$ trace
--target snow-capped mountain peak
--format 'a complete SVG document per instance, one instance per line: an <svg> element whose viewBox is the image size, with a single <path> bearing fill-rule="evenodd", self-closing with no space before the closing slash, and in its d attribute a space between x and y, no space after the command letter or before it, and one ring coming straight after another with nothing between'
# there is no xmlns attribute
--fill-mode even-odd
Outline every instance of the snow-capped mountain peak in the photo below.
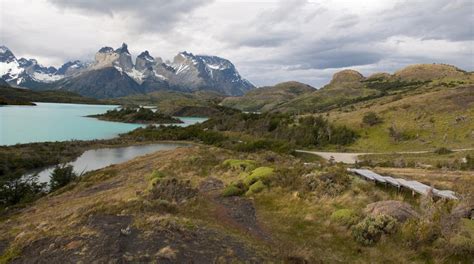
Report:
<svg viewBox="0 0 474 264"><path fill-rule="evenodd" d="M91 63L85 63L76 60L67 62L57 69L53 67L44 67L35 60L23 58L17 59L7 47L0 45L0 76L11 84L31 88L37 88L46 87L50 89L65 89L78 92L85 96L100 97L106 97L123 96L135 93L143 93L165 89L188 92L203 90L209 90L228 95L240 95L254 87L251 83L241 77L232 63L228 60L214 56L195 55L186 51L178 53L171 62L167 61L164 63L160 57L153 57L148 51L144 51L137 56L134 65L127 44L123 43L117 50L107 46L100 48L95 55L95 61ZM107 92L99 92L105 88Z"/></svg>

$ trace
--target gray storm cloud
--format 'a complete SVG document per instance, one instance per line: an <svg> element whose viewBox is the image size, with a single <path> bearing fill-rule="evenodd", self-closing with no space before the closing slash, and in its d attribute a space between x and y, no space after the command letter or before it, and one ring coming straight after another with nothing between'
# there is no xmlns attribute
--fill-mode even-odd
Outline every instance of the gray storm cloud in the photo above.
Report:
<svg viewBox="0 0 474 264"><path fill-rule="evenodd" d="M139 29L146 31L165 31L170 30L175 23L185 18L185 15L191 12L197 8L203 6L212 2L212 0L152 0L136 0L132 1L126 0L102 0L98 1L94 0L47 0L61 9L69 9L113 16L118 15L129 16L135 20Z"/></svg>

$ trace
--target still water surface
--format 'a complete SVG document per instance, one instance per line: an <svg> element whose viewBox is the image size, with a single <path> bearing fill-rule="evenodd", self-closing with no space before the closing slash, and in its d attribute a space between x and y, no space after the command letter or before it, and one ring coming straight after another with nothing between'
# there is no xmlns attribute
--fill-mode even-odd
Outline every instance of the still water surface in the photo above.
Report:
<svg viewBox="0 0 474 264"><path fill-rule="evenodd" d="M72 162L68 163L74 167L74 170L78 175L86 172L103 168L113 164L121 163L132 159L136 157L152 153L158 151L175 149L179 147L185 147L190 145L175 143L163 143L159 144L142 145L114 148L105 148L85 151L79 158ZM40 182L48 182L51 174L54 168L54 166L43 169L38 174Z"/></svg>
<svg viewBox="0 0 474 264"><path fill-rule="evenodd" d="M78 140L108 139L116 136L121 133L125 133L144 125L140 124L130 124L124 123L103 121L92 118L84 117L90 115L103 113L118 106L104 105L65 104L55 103L37 103L37 106L4 106L0 107L0 145L12 145L20 143L25 143L55 141ZM204 122L206 118L179 117L185 123L180 125L185 126L200 122Z"/></svg>

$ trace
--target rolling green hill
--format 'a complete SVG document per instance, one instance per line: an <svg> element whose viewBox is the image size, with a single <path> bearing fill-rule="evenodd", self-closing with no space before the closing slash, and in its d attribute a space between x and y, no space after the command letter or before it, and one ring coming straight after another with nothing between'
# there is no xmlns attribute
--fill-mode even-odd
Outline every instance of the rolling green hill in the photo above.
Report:
<svg viewBox="0 0 474 264"><path fill-rule="evenodd" d="M365 101L401 93L421 88L431 87L446 86L452 87L472 82L473 75L450 65L438 64L420 64L409 66L396 72L392 75L387 73L378 73L366 78L356 71L350 70L346 70L336 73L330 83L322 88L310 94L304 94L294 99L271 110L275 112L304 113L320 113L359 102Z"/></svg>
<svg viewBox="0 0 474 264"><path fill-rule="evenodd" d="M243 97L229 97L224 99L221 104L225 106L235 108L243 111L254 112L263 112L268 111L301 95L304 95L315 91L315 88L305 84L292 81L294 82L286 82L275 85L276 86L263 87L247 92Z"/></svg>
<svg viewBox="0 0 474 264"><path fill-rule="evenodd" d="M83 97L77 94L71 92L63 91L34 91L26 89L14 88L12 87L0 86L0 104L8 105L11 104L16 105L18 104L23 105L27 104L32 105L31 101L32 102L41 102L64 103L94 104L104 104L104 102L96 99L89 98Z"/></svg>

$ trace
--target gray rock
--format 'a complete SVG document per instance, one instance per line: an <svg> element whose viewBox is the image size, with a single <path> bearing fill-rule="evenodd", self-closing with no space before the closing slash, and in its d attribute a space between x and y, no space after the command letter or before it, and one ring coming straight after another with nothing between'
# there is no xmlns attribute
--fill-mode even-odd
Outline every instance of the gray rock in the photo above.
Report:
<svg viewBox="0 0 474 264"><path fill-rule="evenodd" d="M391 216L401 222L403 222L409 219L418 217L418 213L414 210L410 204L404 202L398 201L391 200L387 201L383 201L372 203L366 206L365 211L368 214L372 216L385 215Z"/></svg>

